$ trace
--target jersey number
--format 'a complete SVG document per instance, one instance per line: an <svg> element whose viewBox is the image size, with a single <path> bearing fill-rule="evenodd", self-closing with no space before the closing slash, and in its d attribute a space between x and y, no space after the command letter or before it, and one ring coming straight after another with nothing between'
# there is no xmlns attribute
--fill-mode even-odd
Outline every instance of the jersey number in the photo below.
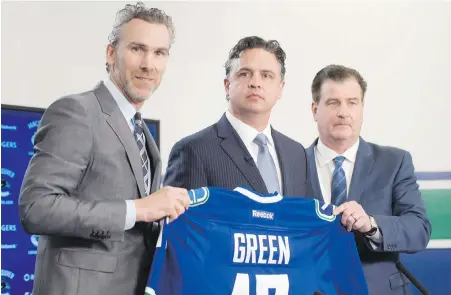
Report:
<svg viewBox="0 0 451 295"><path fill-rule="evenodd" d="M275 289L275 295L288 295L289 291L289 282L287 274L273 274L271 275L255 275L256 280L256 295L268 295L270 289ZM249 275L247 274L238 273L235 281L233 290L231 295L250 295L250 284Z"/></svg>

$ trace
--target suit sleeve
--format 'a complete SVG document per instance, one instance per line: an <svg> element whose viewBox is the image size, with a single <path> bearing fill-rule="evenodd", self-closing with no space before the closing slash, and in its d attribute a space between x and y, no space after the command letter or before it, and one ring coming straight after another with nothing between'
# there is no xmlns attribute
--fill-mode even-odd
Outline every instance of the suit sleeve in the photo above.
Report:
<svg viewBox="0 0 451 295"><path fill-rule="evenodd" d="M190 144L182 140L174 145L171 151L169 158L168 165L164 181L164 185L166 185L188 189L193 189L208 186L208 183L204 168L200 158L196 150L190 146Z"/></svg>
<svg viewBox="0 0 451 295"><path fill-rule="evenodd" d="M416 252L425 249L430 239L431 231L431 224L427 216L426 210L418 186L410 153L405 152L400 168L396 176L392 193L393 195L393 216L375 215L374 216L382 235L382 245L375 251L394 252Z"/></svg>
<svg viewBox="0 0 451 295"><path fill-rule="evenodd" d="M57 101L46 110L35 137L35 153L30 162L24 177L19 198L19 213L22 225L27 233L45 235L59 235L77 237L89 239L100 239L92 231L101 229L105 238L113 240L122 240L124 233L126 205L123 200L102 201L100 196L86 196L82 199L76 196L79 183L85 175L92 153L94 135L90 127L91 121L87 112L79 102L72 98L64 98Z"/></svg>

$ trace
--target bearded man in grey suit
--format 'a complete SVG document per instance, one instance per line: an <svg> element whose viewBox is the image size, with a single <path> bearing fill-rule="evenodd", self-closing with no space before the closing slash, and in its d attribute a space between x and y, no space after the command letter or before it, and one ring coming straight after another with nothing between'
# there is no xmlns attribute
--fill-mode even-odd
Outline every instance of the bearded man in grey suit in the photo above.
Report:
<svg viewBox="0 0 451 295"><path fill-rule="evenodd" d="M40 235L36 265L33 295L116 294L143 294L146 284L159 227L153 222L167 216L174 220L190 206L186 189L170 187L160 188L161 163L158 149L147 127L143 124L139 110L159 85L166 66L169 50L174 37L174 30L171 18L158 9L148 9L141 2L135 5L128 5L118 13L107 50L107 77L92 90L57 100L45 112L35 138L35 153L27 169L21 190L19 202L21 223L27 232Z"/></svg>

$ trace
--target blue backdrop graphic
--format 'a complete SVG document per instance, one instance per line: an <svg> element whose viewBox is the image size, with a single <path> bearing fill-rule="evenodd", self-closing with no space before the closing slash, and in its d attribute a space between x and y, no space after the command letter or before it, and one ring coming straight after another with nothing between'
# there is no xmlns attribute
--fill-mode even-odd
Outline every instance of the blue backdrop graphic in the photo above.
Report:
<svg viewBox="0 0 451 295"><path fill-rule="evenodd" d="M2 267L1 274L2 280L6 283L6 287L2 291L2 295L11 294L26 294L32 290L34 266L36 255L38 237L26 234L21 227L18 212L18 197L23 177L29 161L33 153L33 147L32 140L42 115L39 111L33 112L9 110L10 109L2 109L2 119L1 130L2 136L1 159L1 179L2 183L1 198L2 213L1 218L2 240L1 250L2 252Z"/></svg>
<svg viewBox="0 0 451 295"><path fill-rule="evenodd" d="M1 217L1 255L2 259L1 268L1 279L6 285L2 291L1 295L31 295L34 277L34 268L37 251L38 236L25 233L20 223L18 212L18 198L23 178L28 164L33 154L33 139L43 113L44 109L20 108L2 105L1 118L1 208L2 212ZM145 119L150 131L159 146L159 121Z"/></svg>

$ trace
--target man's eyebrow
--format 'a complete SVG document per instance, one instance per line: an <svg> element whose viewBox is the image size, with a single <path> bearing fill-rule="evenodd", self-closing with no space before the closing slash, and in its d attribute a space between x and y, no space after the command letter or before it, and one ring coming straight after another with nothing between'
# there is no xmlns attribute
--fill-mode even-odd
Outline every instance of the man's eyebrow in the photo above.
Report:
<svg viewBox="0 0 451 295"><path fill-rule="evenodd" d="M134 41L130 42L129 46L137 46L146 49L152 49L156 51L161 50L159 51L169 52L169 48L165 47L158 47L152 48L145 44L140 42L139 42Z"/></svg>

